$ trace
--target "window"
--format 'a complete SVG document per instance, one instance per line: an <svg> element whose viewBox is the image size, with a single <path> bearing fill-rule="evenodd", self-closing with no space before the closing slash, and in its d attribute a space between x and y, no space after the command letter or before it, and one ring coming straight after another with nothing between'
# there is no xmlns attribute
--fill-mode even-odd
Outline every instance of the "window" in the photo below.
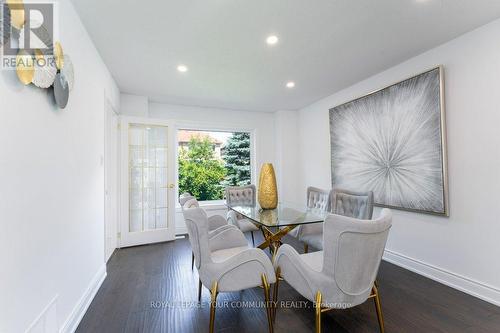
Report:
<svg viewBox="0 0 500 333"><path fill-rule="evenodd" d="M186 130L178 130L178 137L179 193L189 192L200 201L221 200L224 195L224 187L229 186L243 186L251 183L251 153L250 132L233 132Z"/></svg>

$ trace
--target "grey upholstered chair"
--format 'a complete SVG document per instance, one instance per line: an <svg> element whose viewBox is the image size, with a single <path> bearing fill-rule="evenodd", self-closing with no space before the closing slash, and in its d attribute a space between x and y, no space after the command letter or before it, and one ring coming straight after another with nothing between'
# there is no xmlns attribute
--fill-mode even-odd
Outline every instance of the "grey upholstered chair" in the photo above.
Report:
<svg viewBox="0 0 500 333"><path fill-rule="evenodd" d="M344 189L333 189L331 197L331 201L332 213L364 220L372 219L373 211L373 206L374 196L372 191L362 192L357 192Z"/></svg>
<svg viewBox="0 0 500 333"><path fill-rule="evenodd" d="M314 247L316 239L321 239L322 235L323 227L322 223L314 223L316 224L301 225L288 234L295 237L304 242L304 252L307 253L310 241ZM330 211L330 191L313 187L307 187L307 209L317 209L328 212Z"/></svg>
<svg viewBox="0 0 500 333"><path fill-rule="evenodd" d="M273 332L272 319L272 308L270 304L270 284L275 282L276 276L271 261L262 250L248 247L248 243L242 232L236 228L227 229L215 237L209 237L208 228L208 219L206 213L200 208L184 209L184 215L189 235L189 239L196 258L196 266L198 270L201 283L211 291L210 322L210 332L214 331L216 299L219 292L229 292L238 291L259 286L263 287L265 297L269 331Z"/></svg>
<svg viewBox="0 0 500 333"><path fill-rule="evenodd" d="M253 185L247 185L249 186L233 187L226 187L225 192L226 201L228 205L234 205L254 207L256 204L256 187ZM252 232L260 230L257 226L249 220L240 214L236 213L235 211L229 210L227 214L227 219L229 223L237 226L243 233L247 232L251 232L252 242L255 247L254 233Z"/></svg>
<svg viewBox="0 0 500 333"><path fill-rule="evenodd" d="M331 213L364 220L371 219L373 212L373 192L370 191L366 192L358 192L342 189L332 189L330 196L330 203L329 205ZM322 233L318 232L320 224L316 225L312 225L300 235L299 240L305 244L305 250L310 245L319 250L323 249L323 240Z"/></svg>
<svg viewBox="0 0 500 333"><path fill-rule="evenodd" d="M179 202L181 206L182 212L186 208L200 207L196 198L189 193L185 192L179 196ZM215 215L208 218L209 222L209 233L217 230L221 231L223 229L218 229L224 226L229 226L225 218L219 215ZM194 269L194 262L195 258L193 253L191 262L192 270Z"/></svg>
<svg viewBox="0 0 500 333"><path fill-rule="evenodd" d="M321 313L333 308L350 308L365 302L369 298L374 298L379 323L380 331L384 333L384 325L378 289L375 281L392 222L392 215L390 209L383 209L379 217L375 220L364 220L338 215L329 215L324 222L324 250L301 255L289 245L285 244L279 248L274 264L277 276L274 293L274 300L277 301L279 278L280 276L303 296L316 304L316 332L321 332Z"/></svg>
<svg viewBox="0 0 500 333"><path fill-rule="evenodd" d="M241 233L237 227L233 225L227 224L223 217L219 216L216 221L222 219L224 224L216 228L214 228L215 223L211 222L212 217L208 217L208 225L209 229L208 234L209 239L218 239L220 234L225 234L227 229L234 229ZM200 208L198 202L192 195L190 200L185 201L182 210L183 214L188 209L196 208ZM201 279L198 288L198 301L201 301L202 286ZM192 251L192 262L191 260L192 271L194 268L195 258L194 251ZM226 245L231 248L232 246L231 242Z"/></svg>
<svg viewBox="0 0 500 333"><path fill-rule="evenodd" d="M192 199L195 199L195 197L189 193L187 192L183 193L179 196L179 202L181 207L183 207L186 202Z"/></svg>

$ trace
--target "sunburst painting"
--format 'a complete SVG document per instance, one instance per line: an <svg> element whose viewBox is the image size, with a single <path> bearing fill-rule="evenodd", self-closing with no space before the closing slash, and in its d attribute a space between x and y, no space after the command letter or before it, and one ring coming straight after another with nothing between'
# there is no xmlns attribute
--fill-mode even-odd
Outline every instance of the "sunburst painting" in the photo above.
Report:
<svg viewBox="0 0 500 333"><path fill-rule="evenodd" d="M374 192L375 201L377 205L420 212L448 215L447 204L447 193L444 112L442 67L439 67L337 107L330 110L331 155L333 186L359 191L370 190Z"/></svg>

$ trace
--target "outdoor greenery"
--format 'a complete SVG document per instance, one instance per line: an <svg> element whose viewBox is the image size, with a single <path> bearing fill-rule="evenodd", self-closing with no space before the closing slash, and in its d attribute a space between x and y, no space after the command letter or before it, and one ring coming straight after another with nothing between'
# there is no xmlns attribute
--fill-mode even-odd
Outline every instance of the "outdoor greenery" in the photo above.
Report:
<svg viewBox="0 0 500 333"><path fill-rule="evenodd" d="M228 140L222 152L222 161L215 156L214 144L209 137L192 136L186 148L180 148L178 161L179 167L179 193L189 192L201 201L214 200L218 200L223 199L225 186L238 186L247 185L251 183L250 164L250 137L249 133L234 133Z"/></svg>
<svg viewBox="0 0 500 333"><path fill-rule="evenodd" d="M250 148L250 133L234 133L228 140L222 156L225 162L225 166L227 170L227 175L224 181L224 185L229 186L243 186L251 184Z"/></svg>
<svg viewBox="0 0 500 333"><path fill-rule="evenodd" d="M215 158L213 144L208 137L192 137L189 142L187 149L180 148L179 157L179 193L189 192L201 201L212 200L219 200L223 198L224 187L221 183L225 178L227 172L223 162Z"/></svg>

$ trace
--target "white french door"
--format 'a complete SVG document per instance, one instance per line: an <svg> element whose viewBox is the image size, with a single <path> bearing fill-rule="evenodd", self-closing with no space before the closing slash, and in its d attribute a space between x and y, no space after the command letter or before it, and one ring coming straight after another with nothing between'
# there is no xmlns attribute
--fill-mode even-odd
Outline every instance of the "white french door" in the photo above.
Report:
<svg viewBox="0 0 500 333"><path fill-rule="evenodd" d="M169 121L155 121L148 119L130 118L122 118L121 126L122 186L122 211L120 239L120 246L123 247L175 240L175 185L174 181L175 173L175 130Z"/></svg>

